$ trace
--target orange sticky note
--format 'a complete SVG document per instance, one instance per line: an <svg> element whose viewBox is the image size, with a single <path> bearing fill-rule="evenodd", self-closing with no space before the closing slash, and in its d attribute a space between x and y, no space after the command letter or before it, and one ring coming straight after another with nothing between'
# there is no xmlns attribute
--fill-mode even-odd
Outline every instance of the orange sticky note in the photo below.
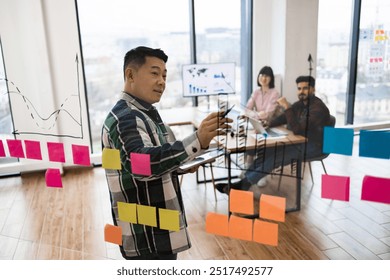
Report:
<svg viewBox="0 0 390 280"><path fill-rule="evenodd" d="M250 214L250 215L254 214L253 192L240 190L232 189L230 191L229 198L229 202L230 212L237 213L246 214Z"/></svg>
<svg viewBox="0 0 390 280"><path fill-rule="evenodd" d="M206 218L206 232L217 235L225 236L229 236L229 217L226 215L216 213L208 212Z"/></svg>
<svg viewBox="0 0 390 280"><path fill-rule="evenodd" d="M179 211L175 210L165 209L159 208L159 223L160 221L159 228L162 229L174 231L179 231L180 229L179 215Z"/></svg>
<svg viewBox="0 0 390 280"><path fill-rule="evenodd" d="M261 218L284 222L285 220L286 198L282 197L275 196L262 194L260 198L260 204L259 202L260 208L259 212Z"/></svg>
<svg viewBox="0 0 390 280"><path fill-rule="evenodd" d="M131 153L130 154L130 158L132 173L134 174L150 176L151 174L151 169L150 156L149 154Z"/></svg>
<svg viewBox="0 0 390 280"><path fill-rule="evenodd" d="M119 220L126 222L137 224L137 204L133 203L117 202Z"/></svg>
<svg viewBox="0 0 390 280"><path fill-rule="evenodd" d="M229 235L230 237L249 241L252 241L253 221L252 219L243 218L235 216L236 215L231 215L229 221Z"/></svg>
<svg viewBox="0 0 390 280"><path fill-rule="evenodd" d="M46 170L45 177L47 187L57 187L62 188L62 181L60 171L59 169L55 169L49 168Z"/></svg>
<svg viewBox="0 0 390 280"><path fill-rule="evenodd" d="M121 227L108 224L106 224L104 228L104 240L107 242L113 243L118 245L122 245L122 229Z"/></svg>
<svg viewBox="0 0 390 280"><path fill-rule="evenodd" d="M277 246L278 244L278 224L264 221L257 219L254 222L253 237L253 241L264 244L268 245Z"/></svg>
<svg viewBox="0 0 390 280"><path fill-rule="evenodd" d="M116 149L103 148L102 155L102 167L105 169L121 170L121 164L120 155L120 151Z"/></svg>
<svg viewBox="0 0 390 280"><path fill-rule="evenodd" d="M142 205L138 205L137 203L137 211L138 223L144 225L152 226L153 227L157 227L157 222L156 207Z"/></svg>

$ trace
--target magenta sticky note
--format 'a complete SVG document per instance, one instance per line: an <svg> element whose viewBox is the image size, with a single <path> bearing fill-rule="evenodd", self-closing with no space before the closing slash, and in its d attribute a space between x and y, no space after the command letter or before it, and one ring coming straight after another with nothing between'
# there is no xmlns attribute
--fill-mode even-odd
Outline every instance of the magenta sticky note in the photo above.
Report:
<svg viewBox="0 0 390 280"><path fill-rule="evenodd" d="M322 186L321 197L334 200L349 201L350 191L350 177L343 176L339 176L323 174L322 177Z"/></svg>
<svg viewBox="0 0 390 280"><path fill-rule="evenodd" d="M7 139L7 143L9 151L11 157L24 158L25 158L25 156L21 140Z"/></svg>
<svg viewBox="0 0 390 280"><path fill-rule="evenodd" d="M82 145L78 145L72 144L72 150L73 160L74 164L84 165L86 166L90 166L90 157L89 146Z"/></svg>
<svg viewBox="0 0 390 280"><path fill-rule="evenodd" d="M5 157L6 156L4 146L2 140L0 140L0 157Z"/></svg>
<svg viewBox="0 0 390 280"><path fill-rule="evenodd" d="M390 204L390 178L386 178L376 177L366 175L363 179L362 186L361 200L365 200L375 202L385 203Z"/></svg>
<svg viewBox="0 0 390 280"><path fill-rule="evenodd" d="M65 162L65 158L64 149L63 143L53 142L48 142L47 144L49 159L50 161L59 162Z"/></svg>
<svg viewBox="0 0 390 280"><path fill-rule="evenodd" d="M46 170L45 177L47 187L55 187L62 188L62 180L61 176L60 171L59 169L54 169L50 168Z"/></svg>
<svg viewBox="0 0 390 280"><path fill-rule="evenodd" d="M26 158L31 159L42 160L41 148L40 143L39 141L27 140L24 141L25 145L26 153Z"/></svg>
<svg viewBox="0 0 390 280"><path fill-rule="evenodd" d="M131 153L130 154L130 161L131 165L132 173L139 175L143 175L150 176L151 174L150 154Z"/></svg>

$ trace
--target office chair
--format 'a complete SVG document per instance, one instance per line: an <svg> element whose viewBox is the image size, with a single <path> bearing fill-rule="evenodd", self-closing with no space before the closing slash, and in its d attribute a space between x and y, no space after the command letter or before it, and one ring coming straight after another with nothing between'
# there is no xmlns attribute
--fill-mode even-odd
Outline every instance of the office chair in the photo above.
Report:
<svg viewBox="0 0 390 280"><path fill-rule="evenodd" d="M303 170L302 178L304 178L305 169L306 163L308 163L311 177L312 184L314 184L312 169L311 164L314 161L320 161L321 163L325 174L327 174L327 173L323 160L327 158L330 155L328 154L323 154L323 155L313 158L310 159L305 161L304 164L305 164ZM336 118L332 115L330 115L330 122L329 126L334 127L336 122Z"/></svg>

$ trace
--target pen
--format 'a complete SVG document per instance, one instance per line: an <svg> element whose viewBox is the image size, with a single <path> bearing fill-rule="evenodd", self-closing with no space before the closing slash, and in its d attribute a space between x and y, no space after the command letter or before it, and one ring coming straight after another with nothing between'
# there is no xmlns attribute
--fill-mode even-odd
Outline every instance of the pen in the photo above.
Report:
<svg viewBox="0 0 390 280"><path fill-rule="evenodd" d="M223 118L232 110L235 105L234 105L225 112L224 113L221 118Z"/></svg>

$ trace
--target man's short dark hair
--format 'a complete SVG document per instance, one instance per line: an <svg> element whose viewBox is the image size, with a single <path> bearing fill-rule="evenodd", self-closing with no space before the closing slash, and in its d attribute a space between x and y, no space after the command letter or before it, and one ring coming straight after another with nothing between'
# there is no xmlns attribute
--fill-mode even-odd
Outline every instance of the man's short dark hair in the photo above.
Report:
<svg viewBox="0 0 390 280"><path fill-rule="evenodd" d="M310 87L315 87L315 79L311 76L299 76L296 80L296 84L303 82L308 82Z"/></svg>
<svg viewBox="0 0 390 280"><path fill-rule="evenodd" d="M143 46L139 46L127 52L124 58L123 70L123 74L125 75L125 71L127 67L131 64L132 66L137 68L141 66L145 63L146 59L146 57L156 57L162 60L166 63L168 59L168 57L164 52L163 50L159 49L155 49Z"/></svg>

